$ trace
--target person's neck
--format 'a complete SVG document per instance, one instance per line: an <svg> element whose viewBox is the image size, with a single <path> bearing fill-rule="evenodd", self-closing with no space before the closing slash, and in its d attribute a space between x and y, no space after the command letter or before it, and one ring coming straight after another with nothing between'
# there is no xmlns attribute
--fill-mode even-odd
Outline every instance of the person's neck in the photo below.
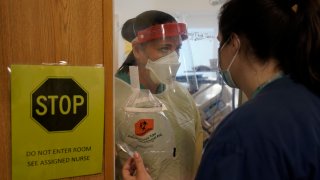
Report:
<svg viewBox="0 0 320 180"><path fill-rule="evenodd" d="M147 71L146 73L145 69L141 69L141 72L139 69L139 74L140 84L142 84L145 88L150 90L150 92L154 94L157 93L157 89L159 85L160 84L157 84L153 83L153 82L149 77L148 75L147 77Z"/></svg>
<svg viewBox="0 0 320 180"><path fill-rule="evenodd" d="M259 86L256 89L253 93L252 93L250 98L252 98L256 97L256 95L260 93L264 87L271 83L272 82L282 77L283 77L283 72L281 71L275 74L270 78L263 83Z"/></svg>
<svg viewBox="0 0 320 180"><path fill-rule="evenodd" d="M261 90L265 85L278 78L281 73L282 75L282 71L280 70L275 62L275 61L272 61L272 60L267 63L263 65L257 66L256 67L254 71L251 71L247 80L246 88L243 88L244 93L245 93L250 100L252 98L258 93L256 92Z"/></svg>

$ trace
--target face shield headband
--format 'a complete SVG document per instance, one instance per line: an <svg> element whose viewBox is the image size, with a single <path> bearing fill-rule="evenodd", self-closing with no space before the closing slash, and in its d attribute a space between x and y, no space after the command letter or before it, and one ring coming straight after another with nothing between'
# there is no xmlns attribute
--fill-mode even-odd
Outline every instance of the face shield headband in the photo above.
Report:
<svg viewBox="0 0 320 180"><path fill-rule="evenodd" d="M186 24L182 23L167 23L165 24L161 24L155 25L140 31L138 31L137 36L134 41L134 43L138 43L138 44L142 43L156 39L164 39L167 37L181 36L181 39L184 40L188 38Z"/></svg>

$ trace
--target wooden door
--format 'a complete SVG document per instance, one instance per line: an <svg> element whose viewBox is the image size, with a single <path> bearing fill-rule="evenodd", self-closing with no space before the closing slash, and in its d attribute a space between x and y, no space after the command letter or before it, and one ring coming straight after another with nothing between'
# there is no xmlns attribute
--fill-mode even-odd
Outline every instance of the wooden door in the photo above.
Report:
<svg viewBox="0 0 320 180"><path fill-rule="evenodd" d="M61 60L65 60L72 65L88 65L103 64L105 68L105 103L105 125L104 168L101 174L70 178L73 179L114 179L113 140L113 81L112 40L113 34L112 21L113 17L112 0L0 0L0 106L1 110L0 117L0 179L5 180L11 179L11 147L10 102L10 74L7 68L12 64L28 64L57 63Z"/></svg>

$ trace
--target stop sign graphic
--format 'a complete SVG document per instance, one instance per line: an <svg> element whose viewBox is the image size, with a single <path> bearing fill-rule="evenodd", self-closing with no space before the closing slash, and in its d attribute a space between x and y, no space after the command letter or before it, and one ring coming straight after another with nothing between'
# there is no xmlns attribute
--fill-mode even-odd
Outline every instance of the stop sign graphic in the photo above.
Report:
<svg viewBox="0 0 320 180"><path fill-rule="evenodd" d="M38 88L33 91L31 100L32 108L32 118L49 131L64 131L71 130L75 127L87 116L88 102L87 98L88 94L76 81L71 78L48 78L45 82L41 84Z"/></svg>

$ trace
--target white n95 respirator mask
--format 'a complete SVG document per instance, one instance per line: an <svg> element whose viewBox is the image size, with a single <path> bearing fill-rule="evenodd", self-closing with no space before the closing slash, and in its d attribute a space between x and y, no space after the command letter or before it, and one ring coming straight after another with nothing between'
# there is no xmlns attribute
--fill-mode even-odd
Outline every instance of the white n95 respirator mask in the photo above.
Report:
<svg viewBox="0 0 320 180"><path fill-rule="evenodd" d="M178 70L180 66L179 59L179 57L176 51L173 51L173 52L155 61L152 61L149 59L146 65L146 69L150 70L150 77L153 82L156 83L170 84L175 78Z"/></svg>

